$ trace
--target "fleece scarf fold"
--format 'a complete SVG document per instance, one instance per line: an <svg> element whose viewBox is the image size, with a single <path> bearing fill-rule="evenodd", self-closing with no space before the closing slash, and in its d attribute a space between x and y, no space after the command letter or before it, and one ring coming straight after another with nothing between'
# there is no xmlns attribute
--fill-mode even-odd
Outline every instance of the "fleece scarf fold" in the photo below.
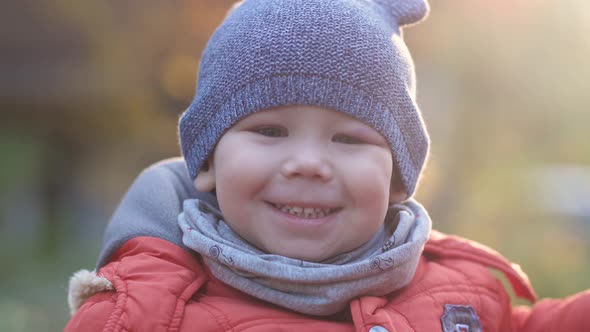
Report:
<svg viewBox="0 0 590 332"><path fill-rule="evenodd" d="M350 252L342 254L322 262L309 262L263 252L247 242L234 232L224 221L219 211L205 202L195 199L188 199L183 202L184 209L177 219L182 231L184 245L202 255L204 261L214 276L223 282L243 292L265 301L305 314L322 316L334 314L346 308L351 299L361 296L380 296L390 293L407 285L414 276L420 256L431 229L431 221L425 209L418 203L412 200L391 206L384 224L368 243ZM389 234L385 229L394 228L394 232Z"/></svg>

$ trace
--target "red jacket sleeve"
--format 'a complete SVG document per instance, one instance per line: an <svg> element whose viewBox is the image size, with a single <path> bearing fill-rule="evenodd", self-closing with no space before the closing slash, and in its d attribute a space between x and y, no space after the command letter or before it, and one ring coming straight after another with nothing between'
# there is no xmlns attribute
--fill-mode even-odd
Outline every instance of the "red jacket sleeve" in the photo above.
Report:
<svg viewBox="0 0 590 332"><path fill-rule="evenodd" d="M575 331L590 331L590 290L585 291L564 299L545 299L540 301L531 307L516 307L513 311L513 319L518 331L525 332Z"/></svg>
<svg viewBox="0 0 590 332"><path fill-rule="evenodd" d="M102 292L90 297L76 312L67 325L64 331L67 332L76 332L86 331L90 332L95 331L113 331L114 326L108 329L105 329L108 320L112 315L115 307L114 292Z"/></svg>
<svg viewBox="0 0 590 332"><path fill-rule="evenodd" d="M92 292L94 283L92 277L81 284L82 291L76 292L82 299L72 301L75 313L66 327L65 332L81 331L88 332L99 331L108 332L133 330L142 331L165 331L174 330L181 323L185 305L205 282L207 278L194 256L173 244L161 239L150 237L138 237L128 241L113 255L112 260L95 274L96 278L108 280L110 289L101 288L96 292ZM83 300L83 304L76 310L77 304ZM85 294L91 297L84 300ZM90 291L84 291L86 285Z"/></svg>

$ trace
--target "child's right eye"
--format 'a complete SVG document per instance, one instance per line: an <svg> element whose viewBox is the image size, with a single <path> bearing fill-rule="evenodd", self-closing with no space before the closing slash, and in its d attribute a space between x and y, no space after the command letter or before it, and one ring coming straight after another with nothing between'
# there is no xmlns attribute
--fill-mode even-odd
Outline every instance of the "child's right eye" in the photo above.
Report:
<svg viewBox="0 0 590 332"><path fill-rule="evenodd" d="M260 127L262 128L257 128L253 130L252 131L261 135L269 137L283 137L287 136L287 132L286 129L279 127Z"/></svg>

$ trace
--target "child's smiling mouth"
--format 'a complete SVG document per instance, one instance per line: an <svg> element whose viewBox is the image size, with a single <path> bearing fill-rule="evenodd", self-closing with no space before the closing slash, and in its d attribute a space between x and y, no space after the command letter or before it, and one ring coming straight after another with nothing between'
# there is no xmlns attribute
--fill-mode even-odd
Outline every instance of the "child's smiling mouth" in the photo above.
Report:
<svg viewBox="0 0 590 332"><path fill-rule="evenodd" d="M312 207L300 205L282 204L277 203L267 202L269 204L273 207L283 212L300 218L311 219L316 219L323 218L332 214L342 209L341 208L321 207Z"/></svg>

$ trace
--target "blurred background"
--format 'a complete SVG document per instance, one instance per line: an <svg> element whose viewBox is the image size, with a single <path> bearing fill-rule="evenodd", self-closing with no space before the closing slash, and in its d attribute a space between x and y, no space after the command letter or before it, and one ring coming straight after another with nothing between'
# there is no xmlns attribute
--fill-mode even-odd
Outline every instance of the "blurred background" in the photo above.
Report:
<svg viewBox="0 0 590 332"><path fill-rule="evenodd" d="M112 211L140 170L161 159L179 155L176 127L178 117L193 97L199 57L209 37L233 1L228 0L126 1L92 1L76 2L57 0L48 2L14 1L4 4L0 20L0 259L0 331L59 331L68 321L66 294L68 278L77 269L94 267L104 230ZM429 209L436 229L468 237L491 246L525 268L540 296L561 297L590 287L590 145L588 130L590 119L590 2L583 0L481 0L433 1L429 20L404 32L415 60L418 77L418 99L433 139L430 162L416 197Z"/></svg>

